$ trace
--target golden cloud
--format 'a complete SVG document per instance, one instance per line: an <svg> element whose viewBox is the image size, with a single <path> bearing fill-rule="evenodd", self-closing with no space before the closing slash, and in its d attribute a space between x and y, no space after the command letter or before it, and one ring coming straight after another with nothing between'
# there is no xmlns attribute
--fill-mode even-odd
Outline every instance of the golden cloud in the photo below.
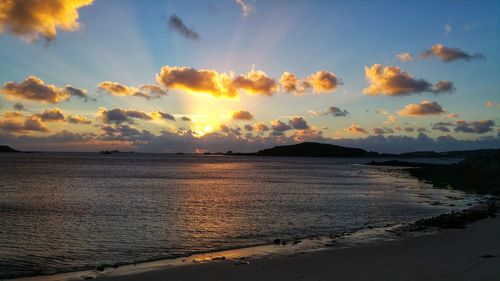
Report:
<svg viewBox="0 0 500 281"><path fill-rule="evenodd" d="M236 97L238 93L232 85L232 81L230 75L223 73L219 73L213 70L207 70L203 69L199 70L188 67L167 66L162 67L161 71L155 76L158 83L169 89L176 89L194 93L199 93L208 94L217 97L224 97L231 98Z"/></svg>
<svg viewBox="0 0 500 281"><path fill-rule="evenodd" d="M308 88L310 88L310 84L297 78L296 75L289 72L284 72L281 77L279 82L284 91L296 95L303 95Z"/></svg>
<svg viewBox="0 0 500 281"><path fill-rule="evenodd" d="M93 0L2 0L0 3L0 33L6 30L28 42L34 42L41 36L48 41L54 40L57 34L57 29L65 31L73 31L79 29L82 25L78 22L79 14L78 9L85 6L92 4Z"/></svg>
<svg viewBox="0 0 500 281"><path fill-rule="evenodd" d="M66 119L68 123L77 124L90 124L93 122L84 116L78 115L68 115Z"/></svg>
<svg viewBox="0 0 500 281"><path fill-rule="evenodd" d="M65 119L64 113L58 108L55 108L51 109L47 109L40 113L33 115L38 118L44 122L57 122L64 121Z"/></svg>
<svg viewBox="0 0 500 281"><path fill-rule="evenodd" d="M237 111L232 112L232 119L235 120L252 120L254 117L249 111L241 110Z"/></svg>
<svg viewBox="0 0 500 281"><path fill-rule="evenodd" d="M241 89L251 94L271 96L279 90L278 83L272 78L268 77L266 73L262 71L251 70L247 75L240 75L233 80L232 85L237 89Z"/></svg>
<svg viewBox="0 0 500 281"><path fill-rule="evenodd" d="M437 115L442 114L445 112L441 106L436 102L432 102L427 100L423 100L418 104L409 104L405 106L405 108L397 112L399 116L416 116L433 115Z"/></svg>
<svg viewBox="0 0 500 281"><path fill-rule="evenodd" d="M108 93L115 96L131 96L142 97L148 99L162 96L166 94L166 92L158 86L154 85L141 85L138 89L134 87L130 87L117 82L105 81L98 84L98 88L100 91Z"/></svg>
<svg viewBox="0 0 500 281"><path fill-rule="evenodd" d="M345 130L353 133L357 133L368 134L368 131L367 131L363 128L360 126L356 124L351 124L351 126L350 127L345 129Z"/></svg>
<svg viewBox="0 0 500 281"><path fill-rule="evenodd" d="M19 83L10 81L5 83L0 89L0 93L4 94L11 98L17 99L21 99L45 103L57 103L68 100L72 96L76 96L87 100L86 90L82 89L77 89L67 84L63 89L50 84L45 84L44 81L37 77L33 76L28 76L23 82Z"/></svg>
<svg viewBox="0 0 500 281"><path fill-rule="evenodd" d="M324 70L320 70L313 74L309 76L308 75L307 82L312 88L314 93L326 93L335 91L336 88L339 83L339 82L335 74Z"/></svg>
<svg viewBox="0 0 500 281"><path fill-rule="evenodd" d="M365 75L371 84L362 91L368 95L378 95L399 96L425 92L431 92L436 94L440 93L453 91L453 83L449 81L438 81L434 86L425 80L423 79L414 79L409 73L402 71L398 66L392 66L384 67L380 64L375 64L370 67L365 67Z"/></svg>
<svg viewBox="0 0 500 281"><path fill-rule="evenodd" d="M5 112L0 120L0 131L11 133L24 133L32 131L43 132L47 132L49 131L47 127L38 116L28 116L26 117L22 114L18 112Z"/></svg>

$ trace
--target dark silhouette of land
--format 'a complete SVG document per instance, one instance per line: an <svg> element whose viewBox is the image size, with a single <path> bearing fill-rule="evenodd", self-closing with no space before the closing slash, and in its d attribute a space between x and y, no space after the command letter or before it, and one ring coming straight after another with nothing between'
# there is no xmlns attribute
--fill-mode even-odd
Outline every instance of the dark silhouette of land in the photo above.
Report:
<svg viewBox="0 0 500 281"><path fill-rule="evenodd" d="M371 161L369 165L391 166L414 167L405 170L410 174L424 181L431 183L437 187L446 187L450 186L454 188L470 192L485 193L500 195L500 149L488 150L475 153L472 153L463 160L455 164L445 165L439 164L410 163L410 162L394 160L393 161L377 162Z"/></svg>
<svg viewBox="0 0 500 281"><path fill-rule="evenodd" d="M481 155L493 153L497 150L493 149L487 149L473 150L440 152L428 151L420 151L397 154L381 153L370 151L358 148L354 148L322 143L310 142L304 142L299 144L278 146L253 153L233 153L231 150L226 153L215 153L218 154L233 155L266 156L300 157L382 157L391 158L389 157L406 158L462 158L470 156Z"/></svg>
<svg viewBox="0 0 500 281"><path fill-rule="evenodd" d="M17 150L11 148L11 147L3 145L0 145L0 153L9 153L22 152Z"/></svg>

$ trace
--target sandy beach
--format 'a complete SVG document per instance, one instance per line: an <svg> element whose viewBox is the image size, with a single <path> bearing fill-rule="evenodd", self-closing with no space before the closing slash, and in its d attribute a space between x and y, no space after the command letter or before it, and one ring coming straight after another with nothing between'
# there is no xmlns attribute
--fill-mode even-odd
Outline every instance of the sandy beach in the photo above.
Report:
<svg viewBox="0 0 500 281"><path fill-rule="evenodd" d="M202 280L319 280L482 280L500 280L500 217L492 218L486 218L467 225L464 229L428 229L416 232L398 232L389 239L380 239L380 235L361 233L362 239L341 239L334 246L313 250L305 250L312 245L271 245L194 255L187 258L183 258L88 271L17 279L27 281L84 280L91 279L105 281ZM348 240L358 240L353 243ZM282 246L282 250L275 250Z"/></svg>
<svg viewBox="0 0 500 281"><path fill-rule="evenodd" d="M320 251L264 257L249 260L249 264L240 265L234 260L229 259L204 263L192 263L187 265L123 276L110 276L97 278L97 280L129 281L142 280L286 280L499 280L500 274L500 217L484 219L469 225L464 229L441 230L435 234L407 237L391 241L369 243L342 249L332 248Z"/></svg>

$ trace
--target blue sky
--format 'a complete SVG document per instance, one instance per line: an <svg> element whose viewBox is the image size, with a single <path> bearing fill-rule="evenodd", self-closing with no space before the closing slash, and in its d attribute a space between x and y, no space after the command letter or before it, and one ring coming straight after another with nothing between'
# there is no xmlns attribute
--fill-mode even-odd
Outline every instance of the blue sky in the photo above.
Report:
<svg viewBox="0 0 500 281"><path fill-rule="evenodd" d="M57 26L57 35L48 44L43 33L38 31L38 40L27 40L18 32L11 31L15 17L1 23L3 31L0 36L0 83L20 83L30 76L36 76L47 84L63 87L68 84L87 91L88 96L98 100L85 102L74 98L55 104L31 100L0 91L1 113L12 112L14 103L21 102L28 111L23 112L24 119L48 109L58 108L67 115L81 115L91 120L91 124L68 124L64 122L46 122L47 131L13 130L10 123L16 121L3 116L5 141L17 141L22 147L31 148L30 137L39 142L64 131L96 134L92 139L84 138L84 144L74 142L65 144L65 149L94 149L108 146L111 136L103 137L102 127L108 125L118 128L124 125L159 136L165 131L175 134L181 129L193 131L193 146L182 149L213 149L202 140L216 133L233 140L234 150L255 148L247 145L254 139L220 132L220 126L225 125L263 138L256 147L303 140L363 139L374 135L374 128L386 128L395 132L383 134L418 138L418 128L432 139L447 136L459 141L479 141L489 137L488 143L498 146L500 85L497 81L500 73L500 2L493 1L245 1L253 10L244 16L241 6L234 1L137 1L95 0L92 4L76 8L81 26L72 31ZM214 98L210 95L194 93L159 83L155 77L165 65L211 70L236 76L245 75L253 69L262 71L278 83L283 71L291 72L301 79L322 70L334 74L338 80L334 88L324 94L314 94L311 87L302 97L286 93L282 87L271 95L253 95L240 91L237 99ZM391 96L384 94L369 96L362 92L370 83L363 69L377 64L397 67L417 79L424 79L431 84L441 81L452 81L455 89L452 93L436 94L424 91ZM123 123L100 120L96 113L100 107L110 110L114 108L151 112L158 111L200 120L188 123L139 120ZM158 99L114 95L97 88L102 81L112 81L130 87L148 84L161 86L168 94ZM278 139L252 131L244 131L243 126L262 122L270 126L272 121L278 119L288 123L293 116L302 117L307 121L309 131L288 130ZM419 60L419 53L437 44L458 49L468 54L482 54L486 59L456 60L445 62L437 57ZM424 100L437 102L444 112L406 116L396 113L410 104L419 104ZM199 40L187 38L169 25L169 18L175 14L188 27L199 33ZM114 135L121 146L139 149L146 147L147 143L142 136L119 142L120 135ZM234 110L249 111L254 117L250 120L236 120L230 117ZM343 118L325 114L332 105L350 113ZM395 55L406 52L413 54L414 61L400 62ZM450 123L448 132L432 129L439 122ZM490 120L495 124L476 130L480 122ZM363 128L367 133L345 130L353 125ZM463 120L472 130L455 129ZM176 150L175 145L166 142L164 151ZM398 119L390 122L379 110ZM49 0L67 5L73 1ZM409 127L414 128L413 132L404 131ZM28 5L27 9L39 9ZM459 115L449 118L450 113Z"/></svg>

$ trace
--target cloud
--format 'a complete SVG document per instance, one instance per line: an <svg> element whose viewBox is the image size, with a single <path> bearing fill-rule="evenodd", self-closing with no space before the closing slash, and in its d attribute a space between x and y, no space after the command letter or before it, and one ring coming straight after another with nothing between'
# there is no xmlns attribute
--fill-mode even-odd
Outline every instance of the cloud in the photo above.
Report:
<svg viewBox="0 0 500 281"><path fill-rule="evenodd" d="M234 111L232 114L232 119L235 120L251 120L255 117L249 112L244 110L240 110L238 111Z"/></svg>
<svg viewBox="0 0 500 281"><path fill-rule="evenodd" d="M232 98L237 96L238 94L236 90L232 85L231 77L227 74L223 73L219 73L213 70L207 70L203 69L199 70L188 67L167 66L162 67L161 71L156 76L157 82L167 88L182 90L189 92L208 94L217 97L225 97Z"/></svg>
<svg viewBox="0 0 500 281"><path fill-rule="evenodd" d="M235 4L236 2L240 7L242 11L243 16L247 16L252 12L254 11L255 7L253 5L249 4L244 0L235 0Z"/></svg>
<svg viewBox="0 0 500 281"><path fill-rule="evenodd" d="M289 124L295 129L300 130L304 130L309 129L309 126L304 118L300 116L294 116L289 120Z"/></svg>
<svg viewBox="0 0 500 281"><path fill-rule="evenodd" d="M142 97L148 99L155 98L159 98L167 93L158 86L154 85L143 85L139 86L139 89L133 87L129 87L117 82L105 81L98 84L98 89L103 92L116 96L131 96Z"/></svg>
<svg viewBox="0 0 500 281"><path fill-rule="evenodd" d="M53 85L45 84L43 80L34 76L30 76L20 83L12 82L7 82L0 88L0 92L12 98L16 98L33 101L45 103L57 103L68 100L72 94L62 88L59 88Z"/></svg>
<svg viewBox="0 0 500 281"><path fill-rule="evenodd" d="M413 57L410 53L406 52L402 53L400 53L396 55L396 58L400 61L402 62L406 62L413 61L414 58Z"/></svg>
<svg viewBox="0 0 500 281"><path fill-rule="evenodd" d="M181 116L181 121L190 122L192 121L191 118L184 116L182 118Z"/></svg>
<svg viewBox="0 0 500 281"><path fill-rule="evenodd" d="M450 127L454 126L453 125L453 123L449 122L439 122L432 125L432 130L435 130L443 132L450 132L449 126Z"/></svg>
<svg viewBox="0 0 500 281"><path fill-rule="evenodd" d="M237 89L241 89L251 94L271 96L278 91L279 87L277 82L272 78L268 77L266 73L262 71L257 71L253 69L246 75L240 75L235 78L231 85Z"/></svg>
<svg viewBox="0 0 500 281"><path fill-rule="evenodd" d="M374 128L373 131L376 135L379 135L390 134L394 133L394 130L390 128Z"/></svg>
<svg viewBox="0 0 500 281"><path fill-rule="evenodd" d="M93 101L97 101L96 100L95 98L90 98L87 93L87 90L85 89L76 88L70 85L66 85L64 89L67 92L72 96L78 97L84 100L84 101L88 101L89 99Z"/></svg>
<svg viewBox="0 0 500 281"><path fill-rule="evenodd" d="M453 91L453 83L449 81L439 81L434 86L425 80L423 79L414 79L411 75L406 72L402 71L399 67L393 66L384 67L379 64L375 64L370 67L365 67L365 75L371 84L362 91L368 95L374 95L401 96L418 93L427 92L431 92L436 94Z"/></svg>
<svg viewBox="0 0 500 281"><path fill-rule="evenodd" d="M195 27L190 27L186 26L180 18L174 14L172 14L169 19L168 23L170 28L175 31L177 32L186 38L195 40L199 39L199 35L197 31L193 28Z"/></svg>
<svg viewBox="0 0 500 281"><path fill-rule="evenodd" d="M171 114L166 113L159 111L155 112L153 112L151 113L151 117L154 119L161 120L165 120L176 121L175 117Z"/></svg>
<svg viewBox="0 0 500 281"><path fill-rule="evenodd" d="M470 54L465 52L459 48L452 48L446 47L441 44L435 44L429 50L425 50L420 53L420 59L427 59L433 57L437 58L444 62L449 62L458 60L462 60L469 61L475 59L485 59L485 57L482 53Z"/></svg>
<svg viewBox="0 0 500 281"><path fill-rule="evenodd" d="M405 108L397 112L399 116L418 116L433 115L437 115L445 113L445 112L441 106L436 102L432 102L427 100L423 100L418 104L409 104L405 106Z"/></svg>
<svg viewBox="0 0 500 281"><path fill-rule="evenodd" d="M391 114L385 110L381 109L376 109L375 111L376 113L387 117L387 121L383 123L387 123L396 122L398 121L398 118L394 115Z"/></svg>
<svg viewBox="0 0 500 281"><path fill-rule="evenodd" d="M339 82L335 74L324 70L320 70L315 73L308 76L307 81L312 88L314 93L326 93L335 91L336 88L339 83Z"/></svg>
<svg viewBox="0 0 500 281"><path fill-rule="evenodd" d="M445 24L443 28L444 28L444 34L445 36L452 32L453 28L454 27L450 24Z"/></svg>
<svg viewBox="0 0 500 281"><path fill-rule="evenodd" d="M152 117L148 114L144 112L136 110L127 110L116 108L109 110L103 107L99 107L97 114L97 118L101 120L103 123L110 124L117 124L126 123L133 124L135 123L133 119L152 120Z"/></svg>
<svg viewBox="0 0 500 281"><path fill-rule="evenodd" d="M500 108L500 103L495 102L491 101L487 101L486 103L485 101L485 106L488 107L496 107Z"/></svg>
<svg viewBox="0 0 500 281"><path fill-rule="evenodd" d="M26 109L22 103L15 103L13 107L15 110L20 111L25 111Z"/></svg>
<svg viewBox="0 0 500 281"><path fill-rule="evenodd" d="M289 72L284 72L281 77L279 82L282 88L285 92L294 94L299 96L304 94L306 90L310 88L311 86L310 84L297 78L296 75Z"/></svg>
<svg viewBox="0 0 500 281"><path fill-rule="evenodd" d="M328 109L327 114L329 114L336 117L344 117L348 115L350 113L346 110L341 110L340 108L333 106L332 106Z"/></svg>
<svg viewBox="0 0 500 281"><path fill-rule="evenodd" d="M290 126L278 119L271 121L271 129L276 132L283 132L292 129L292 127Z"/></svg>
<svg viewBox="0 0 500 281"><path fill-rule="evenodd" d="M493 131L493 127L495 126L495 122L492 120L483 120L479 121L467 122L463 120L462 120L455 122L455 132L473 133L480 134L481 134Z"/></svg>
<svg viewBox="0 0 500 281"><path fill-rule="evenodd" d="M357 133L368 134L368 131L363 128L360 126L356 124L352 124L350 127L345 129L345 130L353 133Z"/></svg>
<svg viewBox="0 0 500 281"><path fill-rule="evenodd" d="M93 0L3 0L0 4L0 33L7 31L19 37L28 42L36 42L41 36L48 42L54 40L56 37L58 29L65 31L74 31L79 29L82 25L78 22L79 14L78 9L85 6L92 4Z"/></svg>
<svg viewBox="0 0 500 281"><path fill-rule="evenodd" d="M35 116L30 116L26 117L22 114L18 112L5 112L0 120L0 131L10 133L20 133L33 132L31 131L38 132L48 132L49 130L39 117Z"/></svg>
<svg viewBox="0 0 500 281"><path fill-rule="evenodd" d="M76 124L90 124L93 122L84 116L80 115L70 115L66 117L66 121L69 123Z"/></svg>
<svg viewBox="0 0 500 281"><path fill-rule="evenodd" d="M253 125L253 129L257 132L261 133L269 131L270 129L267 125L261 122L257 123Z"/></svg>
<svg viewBox="0 0 500 281"><path fill-rule="evenodd" d="M47 109L40 113L35 114L34 116L40 119L41 121L46 122L57 122L64 121L65 119L64 113L58 108L54 108L52 109Z"/></svg>

